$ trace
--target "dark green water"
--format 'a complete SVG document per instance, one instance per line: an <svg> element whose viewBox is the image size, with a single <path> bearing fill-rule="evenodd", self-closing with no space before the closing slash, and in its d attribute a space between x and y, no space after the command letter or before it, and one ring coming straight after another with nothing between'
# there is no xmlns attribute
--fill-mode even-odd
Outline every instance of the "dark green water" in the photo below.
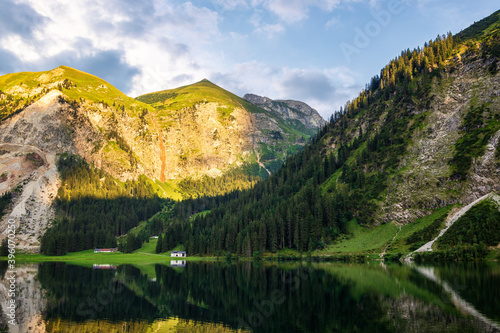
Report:
<svg viewBox="0 0 500 333"><path fill-rule="evenodd" d="M451 264L440 266L420 266L371 264L293 264L274 265L249 262L228 264L212 262L189 263L184 267L171 267L167 265L122 265L112 269L96 269L58 263L44 263L32 267L35 271L32 283L43 290L41 316L45 330L49 332L225 332L238 331L271 332L497 332L500 325L500 267L498 263Z"/></svg>

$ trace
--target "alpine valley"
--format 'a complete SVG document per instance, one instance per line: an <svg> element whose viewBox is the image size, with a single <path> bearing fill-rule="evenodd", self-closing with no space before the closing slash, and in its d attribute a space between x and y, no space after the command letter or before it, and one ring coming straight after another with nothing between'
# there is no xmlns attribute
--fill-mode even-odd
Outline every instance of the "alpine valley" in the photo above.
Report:
<svg viewBox="0 0 500 333"><path fill-rule="evenodd" d="M314 109L299 101L277 101L250 94L241 98L206 80L191 85L130 98L97 77L63 66L47 72L10 74L0 77L0 192L7 193L1 198L2 231L10 216L19 220L19 248L55 255L101 247L117 246L125 253L150 245L149 237L160 235L153 241L156 254L183 248L191 255L286 256L348 254L373 254L397 258L418 250L417 258L477 259L491 256L497 259L500 240L499 196L500 186L500 76L498 60L500 56L500 10L457 34L440 35L420 48L405 50L381 70L358 96L325 122Z"/></svg>

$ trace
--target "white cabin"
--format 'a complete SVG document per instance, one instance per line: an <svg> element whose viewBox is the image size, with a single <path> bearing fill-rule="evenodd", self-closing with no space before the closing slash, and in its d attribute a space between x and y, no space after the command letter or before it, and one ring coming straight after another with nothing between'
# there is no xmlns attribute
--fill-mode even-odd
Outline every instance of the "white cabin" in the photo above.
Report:
<svg viewBox="0 0 500 333"><path fill-rule="evenodd" d="M171 253L171 257L186 257L186 251L172 251Z"/></svg>

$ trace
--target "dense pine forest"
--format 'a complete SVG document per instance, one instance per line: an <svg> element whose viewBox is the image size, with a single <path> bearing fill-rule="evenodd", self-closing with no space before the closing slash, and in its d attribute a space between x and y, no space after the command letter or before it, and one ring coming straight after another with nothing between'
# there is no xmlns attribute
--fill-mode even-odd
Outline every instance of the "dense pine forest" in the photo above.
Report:
<svg viewBox="0 0 500 333"><path fill-rule="evenodd" d="M0 196L0 216L1 218L4 214L4 212L8 205L11 203L12 199L12 194L10 193L5 193L1 195ZM1 181L1 177L0 179Z"/></svg>
<svg viewBox="0 0 500 333"><path fill-rule="evenodd" d="M55 203L58 212L58 216L51 227L44 235L41 240L41 252L48 255L62 255L68 252L72 252L99 247L117 247L116 237L123 235L143 221L148 219L161 210L164 205L169 205L171 201L158 198L144 176L137 181L120 183L102 171L90 165L78 156L70 155L64 155L59 158L58 167L63 181ZM143 234L137 236L136 244L129 244L128 250L131 251L141 246L143 240L147 239L149 235Z"/></svg>
<svg viewBox="0 0 500 333"><path fill-rule="evenodd" d="M230 170L219 177L213 178L206 175L198 179L188 178L189 179L184 179L179 183L179 187L182 191L184 197L211 197L243 189L252 188L258 181L262 180L264 175L260 176L260 171L261 171L257 165L251 165L242 170Z"/></svg>
<svg viewBox="0 0 500 333"><path fill-rule="evenodd" d="M484 201L473 207L463 216L437 241L439 249L444 249L456 246L460 244L467 244L472 245L482 243L488 246L496 246L500 241L500 214L494 202L489 201Z"/></svg>

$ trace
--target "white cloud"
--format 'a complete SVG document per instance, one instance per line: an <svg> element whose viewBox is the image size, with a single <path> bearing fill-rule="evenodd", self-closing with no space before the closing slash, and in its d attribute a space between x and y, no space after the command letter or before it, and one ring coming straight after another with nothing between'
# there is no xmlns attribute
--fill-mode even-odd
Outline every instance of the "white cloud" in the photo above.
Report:
<svg viewBox="0 0 500 333"><path fill-rule="evenodd" d="M311 1L293 0L270 0L267 4L268 9L274 13L282 20L289 23L297 22L302 20L307 17L308 8Z"/></svg>
<svg viewBox="0 0 500 333"><path fill-rule="evenodd" d="M285 31L285 29L280 23L276 23L272 24L262 22L262 17L256 13L251 17L250 21L254 27L255 27L254 32L265 35L269 38L270 38L277 34Z"/></svg>
<svg viewBox="0 0 500 333"><path fill-rule="evenodd" d="M382 2L386 0L369 0L369 4L370 8L375 9L380 9L381 5Z"/></svg>
<svg viewBox="0 0 500 333"><path fill-rule="evenodd" d="M318 2L317 0L317 5L321 8L325 10L330 11L334 10L342 1L343 0L326 0L322 1L320 0ZM350 1L345 1L348 2Z"/></svg>
<svg viewBox="0 0 500 333"><path fill-rule="evenodd" d="M256 32L263 33L269 36L272 36L278 33L283 32L285 31L284 27L280 24L279 23L275 24L265 24L261 25L257 30L256 28Z"/></svg>
<svg viewBox="0 0 500 333"><path fill-rule="evenodd" d="M337 26L341 25L341 22L339 18L337 17L333 17L325 24L325 28L327 29L331 29Z"/></svg>
<svg viewBox="0 0 500 333"><path fill-rule="evenodd" d="M34 45L30 45L29 43L26 43L24 39L17 35L11 35L2 39L1 43L3 48L10 51L18 57L20 61L24 62L29 61L35 61L39 59L39 54L37 50Z"/></svg>

